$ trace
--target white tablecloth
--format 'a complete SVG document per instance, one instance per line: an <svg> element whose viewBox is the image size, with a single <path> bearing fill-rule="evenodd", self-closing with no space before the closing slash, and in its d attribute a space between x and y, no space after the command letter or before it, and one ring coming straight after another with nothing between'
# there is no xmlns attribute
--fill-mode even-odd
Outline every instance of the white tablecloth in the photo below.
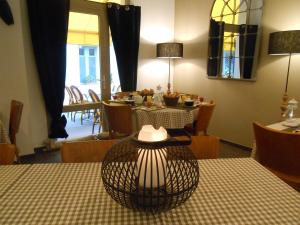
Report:
<svg viewBox="0 0 300 225"><path fill-rule="evenodd" d="M299 209L300 203L300 194L294 190L254 160L249 158L242 159L232 159L200 160L200 182L198 187L191 197L182 205L168 212L155 215L139 213L123 207L114 202L106 192L102 184L100 172L101 163L65 164L38 164L32 165L13 182L9 189L5 189L5 193L0 196L0 225L8 225L56 225L61 224L96 225L162 225L194 225L205 224L209 225L220 224L236 225L253 224L268 224L299 225L300 217ZM0 166L0 174L11 173L5 166Z"/></svg>

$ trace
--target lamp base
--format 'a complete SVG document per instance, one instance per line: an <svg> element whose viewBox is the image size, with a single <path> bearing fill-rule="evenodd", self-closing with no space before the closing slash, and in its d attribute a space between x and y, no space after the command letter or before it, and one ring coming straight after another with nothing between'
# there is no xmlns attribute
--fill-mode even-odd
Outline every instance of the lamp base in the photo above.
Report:
<svg viewBox="0 0 300 225"><path fill-rule="evenodd" d="M171 85L172 84L168 83L167 88L168 88L167 93L168 94L172 93L171 92Z"/></svg>
<svg viewBox="0 0 300 225"><path fill-rule="evenodd" d="M282 98L282 103L280 107L281 111L281 116L284 117L285 115L286 109L287 111L288 102L289 96L288 98L287 92L285 92Z"/></svg>

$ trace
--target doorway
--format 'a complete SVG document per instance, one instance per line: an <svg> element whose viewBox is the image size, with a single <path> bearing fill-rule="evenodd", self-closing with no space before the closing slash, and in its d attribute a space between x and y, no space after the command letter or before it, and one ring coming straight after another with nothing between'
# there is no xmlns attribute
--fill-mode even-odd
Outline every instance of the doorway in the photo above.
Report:
<svg viewBox="0 0 300 225"><path fill-rule="evenodd" d="M76 86L83 96L82 102L93 102L89 94L89 89L93 90L101 100L106 100L110 99L111 93L117 91L119 86L119 78L114 50L110 36L107 18L106 4L98 3L103 1L70 0L69 26L68 31L67 52L66 87ZM69 135L68 140L73 139L80 139L88 137L92 135L94 117L93 110L89 111L85 110L66 114L68 121L66 128ZM66 90L64 104L78 104L67 91ZM99 124L96 125L94 134L97 134L99 130L98 128Z"/></svg>

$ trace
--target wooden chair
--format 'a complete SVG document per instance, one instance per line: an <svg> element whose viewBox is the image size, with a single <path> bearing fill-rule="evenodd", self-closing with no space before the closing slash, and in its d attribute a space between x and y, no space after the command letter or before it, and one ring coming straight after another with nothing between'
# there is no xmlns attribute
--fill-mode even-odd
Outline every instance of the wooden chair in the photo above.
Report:
<svg viewBox="0 0 300 225"><path fill-rule="evenodd" d="M100 133L100 127L101 129L103 115L102 110L98 109L94 109L94 111L93 116L94 114L93 121L92 134L94 134L94 128L97 123L99 124L99 128L98 133ZM88 90L88 91L91 98L94 103L101 102L101 101L98 95L91 89Z"/></svg>
<svg viewBox="0 0 300 225"><path fill-rule="evenodd" d="M71 92L74 97L75 101L75 104L80 104L88 102L89 101L85 100L82 93L79 89L79 88L73 85L71 86L70 87ZM87 114L86 113L85 109L84 111L81 111L81 126L83 123L83 115ZM75 122L76 113L78 112L75 112L74 115L73 119ZM87 112L88 116L89 118L89 112Z"/></svg>
<svg viewBox="0 0 300 225"><path fill-rule="evenodd" d="M76 163L97 162L102 162L106 153L116 142L116 140L91 140L89 141L82 141L66 142L62 144L61 150L61 154L62 162L67 163Z"/></svg>
<svg viewBox="0 0 300 225"><path fill-rule="evenodd" d="M0 143L0 165L10 165L14 163L15 155L17 151L16 146L13 144Z"/></svg>
<svg viewBox="0 0 300 225"><path fill-rule="evenodd" d="M210 103L206 104L201 104L199 107L199 109L197 119L193 124L186 125L184 128L187 131L193 135L199 135L200 131L201 132L205 135L207 135L207 129L211 118L215 107L215 104L212 100Z"/></svg>
<svg viewBox="0 0 300 225"><path fill-rule="evenodd" d="M23 108L23 103L15 100L12 100L11 103L10 115L9 126L9 136L11 143L12 144L16 145L16 134L18 133L20 125ZM15 152L17 159L18 162L19 160L19 153L16 147L16 152Z"/></svg>
<svg viewBox="0 0 300 225"><path fill-rule="evenodd" d="M76 102L71 90L70 87L66 86L65 87L65 88L68 94L69 100L69 104L72 105L70 104L75 104L75 102Z"/></svg>
<svg viewBox="0 0 300 225"><path fill-rule="evenodd" d="M274 130L261 125L255 122L253 124L256 142L256 160L271 171L280 178L293 187L300 190L300 134L296 133L286 132Z"/></svg>
<svg viewBox="0 0 300 225"><path fill-rule="evenodd" d="M117 104L109 104L105 102L103 102L105 113L108 123L109 136L111 139L118 138L131 135L133 130L132 129L132 113L131 108L129 105Z"/></svg>
<svg viewBox="0 0 300 225"><path fill-rule="evenodd" d="M75 104L75 100L71 90L70 87L66 86L65 85L65 89L68 95L69 101L69 105ZM71 120L72 118L73 113L71 112L70 111ZM69 118L69 113L67 113L67 114Z"/></svg>
<svg viewBox="0 0 300 225"><path fill-rule="evenodd" d="M219 146L220 140L218 137L214 136L192 136L192 144L189 146L195 155L197 159L215 159L219 157Z"/></svg>

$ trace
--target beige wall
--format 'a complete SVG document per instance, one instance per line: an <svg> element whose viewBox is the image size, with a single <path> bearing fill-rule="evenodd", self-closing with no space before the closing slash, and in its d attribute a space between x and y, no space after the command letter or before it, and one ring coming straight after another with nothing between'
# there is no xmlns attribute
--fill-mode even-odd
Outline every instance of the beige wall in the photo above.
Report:
<svg viewBox="0 0 300 225"><path fill-rule="evenodd" d="M219 136L223 139L242 145L251 147L253 142L252 121L259 121L265 123L270 123L280 119L280 111L279 107L284 89L288 61L288 57L282 56L268 56L267 51L269 33L276 31L296 29L300 29L300 15L299 11L300 5L300 0L265 0L262 22L262 31L261 46L256 74L257 82L250 82L219 80L215 80L207 79L206 70L209 21L210 11L214 0L175 0L175 39L184 43L184 59L176 61L175 67L174 84L175 88L180 91L186 92L190 91L204 96L208 99L212 99L216 101L217 106L212 120L210 126L209 132ZM293 56L292 61L290 74L289 95L300 101L300 94L299 90L300 80L300 56Z"/></svg>
<svg viewBox="0 0 300 225"><path fill-rule="evenodd" d="M135 0L134 3L141 6L141 21L139 58L138 71L137 89L140 90L146 88L151 88L155 90L157 85L161 85L166 90L168 79L168 59L160 59L156 58L156 43L174 41L174 20L175 4L175 0Z"/></svg>
<svg viewBox="0 0 300 225"><path fill-rule="evenodd" d="M1 52L0 57L0 118L8 129L10 102L13 99L19 100L23 102L24 106L19 133L17 135L17 144L20 150L21 155L32 153L34 148L42 145L43 140L47 138L47 125L44 106L33 57L26 10L25 5L25 1L21 0L8 0L14 16L15 24L11 26L5 25L1 19L0 24L0 48Z"/></svg>

